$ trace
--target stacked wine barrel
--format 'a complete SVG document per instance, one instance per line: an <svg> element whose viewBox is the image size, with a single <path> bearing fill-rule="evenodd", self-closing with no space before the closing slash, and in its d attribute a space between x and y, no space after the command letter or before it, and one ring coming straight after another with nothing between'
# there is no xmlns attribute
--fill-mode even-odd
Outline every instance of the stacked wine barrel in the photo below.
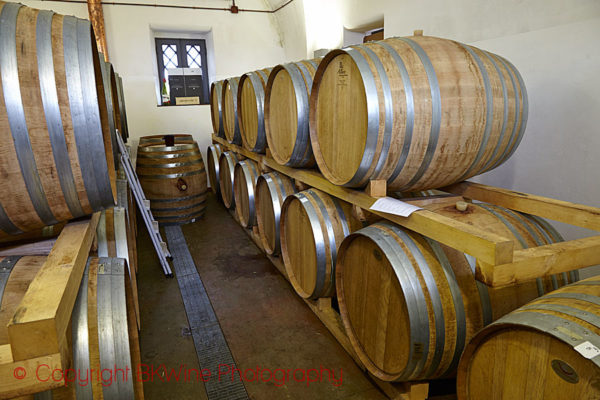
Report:
<svg viewBox="0 0 600 400"><path fill-rule="evenodd" d="M478 333L467 346L460 362L457 378L457 393L460 400L492 398L504 400L527 400L592 399L600 397L598 355L600 351L600 283L596 276L562 288L537 299L505 316Z"/></svg>
<svg viewBox="0 0 600 400"><path fill-rule="evenodd" d="M162 225L176 225L190 223L195 221L204 215L206 206L207 184L206 172L202 156L197 144L191 135L181 134L177 135L162 135L142 137L139 142L136 171L145 194L150 202L151 210L155 219Z"/></svg>
<svg viewBox="0 0 600 400"><path fill-rule="evenodd" d="M0 133L3 145L3 155L0 159L0 165L6 190L0 191L0 240L5 241L15 236L40 231L46 226L52 226L114 206L116 198L116 138L117 130L126 140L127 132L122 91L113 67L98 52L94 35L89 21L30 8L20 4L0 2L1 34L0 69L3 105L0 109Z"/></svg>
<svg viewBox="0 0 600 400"><path fill-rule="evenodd" d="M564 398L566 392L579 399L598 392L600 375L595 357L600 353L600 320L598 280L579 281L578 272L565 273L501 288L491 288L476 280L476 258L384 220L370 220L352 205L268 169L256 172L255 163L239 155L235 145L262 154L284 167L317 168L332 184L362 190L372 181L385 181L389 197L437 196L426 208L446 218L474 226L514 241L514 249L542 246L563 241L557 230L540 218L485 203L458 203L437 190L499 167L515 153L523 137L528 119L528 101L526 87L516 67L504 57L456 41L424 36L391 38L332 51L322 59L305 60L247 73L213 85L213 131L235 147L210 150L218 158L220 192L227 207L236 210L242 226L251 227L255 216L259 238L266 253L282 259L288 279L298 295L308 300L336 297L343 325L355 353L371 374L384 381L421 381L458 376L460 399Z"/></svg>

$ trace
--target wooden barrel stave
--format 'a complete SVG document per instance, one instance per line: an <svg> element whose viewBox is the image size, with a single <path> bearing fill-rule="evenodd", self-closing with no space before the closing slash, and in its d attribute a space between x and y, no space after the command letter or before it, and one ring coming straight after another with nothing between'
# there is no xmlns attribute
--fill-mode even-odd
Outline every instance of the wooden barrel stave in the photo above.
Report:
<svg viewBox="0 0 600 400"><path fill-rule="evenodd" d="M239 77L233 77L223 81L222 94L222 101L221 99L222 106L223 122L225 137L228 141L230 143L238 145L242 145L242 138L239 124L238 113L238 87L240 79Z"/></svg>
<svg viewBox="0 0 600 400"><path fill-rule="evenodd" d="M314 299L322 297L332 297L335 292L335 283L334 278L337 249L345 237L358 228L357 222L352 216L350 205L314 188L288 196L283 204L280 220L281 252L288 277L297 293L304 298Z"/></svg>
<svg viewBox="0 0 600 400"><path fill-rule="evenodd" d="M0 230L5 234L18 234L77 217L114 205L115 187L114 161L107 120L106 102L100 94L102 78L99 61L89 22L44 11L40 11L12 3L1 3L2 24L2 88L4 93L0 100L0 111L4 116L0 118L5 143L2 158L5 179L11 184L11 190L0 196ZM71 112L84 117L72 119ZM52 149L52 156L48 158L48 149Z"/></svg>
<svg viewBox="0 0 600 400"><path fill-rule="evenodd" d="M206 204L206 194L207 190L206 173L202 156L196 143L190 144L176 144L172 146L162 146L156 142L156 137L150 137L141 141L138 153L136 170L145 194L151 204L151 210L155 219L162 225L183 224L193 222L204 215ZM189 141L189 137L182 135L175 140ZM166 143L162 139L162 144Z"/></svg>
<svg viewBox="0 0 600 400"><path fill-rule="evenodd" d="M234 190L233 186L234 182L234 172L236 164L243 159L239 154L230 151L221 153L219 161L219 184L221 197L226 208L231 209L235 206Z"/></svg>
<svg viewBox="0 0 600 400"><path fill-rule="evenodd" d="M351 187L362 187L371 179L386 179L391 190L411 191L439 187L465 179L495 167L509 158L523 136L527 115L527 97L522 80L516 69L502 58L456 42L430 37L389 38L329 53L319 67L310 100L311 140L316 159L324 175L334 183ZM336 77L340 64L345 74L339 86ZM336 120L329 115L338 115Z"/></svg>
<svg viewBox="0 0 600 400"><path fill-rule="evenodd" d="M338 255L336 284L341 316L353 347L370 372L381 379L402 381L440 378L454 373L466 342L481 328L540 295L569 282L560 276L494 290L475 280L475 259L448 247L387 222L372 225L348 237L341 246ZM464 222L486 227L489 231L513 239L517 248L537 245L538 241L547 244L543 231L550 235L543 227L520 215L514 217L509 210L495 209L495 214L480 205L471 204L465 214L457 211L454 205L437 205L437 212Z"/></svg>
<svg viewBox="0 0 600 400"><path fill-rule="evenodd" d="M211 84L210 96L211 118L214 133L219 137L225 138L223 116L222 103L223 81L216 81Z"/></svg>
<svg viewBox="0 0 600 400"><path fill-rule="evenodd" d="M241 76L239 82L237 96L238 112L237 116L241 134L243 146L253 152L264 153L266 146L265 126L264 113L265 90L271 68L250 72Z"/></svg>
<svg viewBox="0 0 600 400"><path fill-rule="evenodd" d="M503 317L478 333L466 347L457 373L457 394L459 399L495 398L500 399L547 399L580 398L592 399L599 396L600 365L594 360L592 352L588 360L577 348L600 348L600 282L596 276L559 289L532 302ZM477 370L484 365L486 373Z"/></svg>
<svg viewBox="0 0 600 400"><path fill-rule="evenodd" d="M118 95L120 119L122 127L122 132L121 132L124 142L127 142L129 135L128 128L126 111L124 97L124 93L122 79L117 72L115 73L117 94Z"/></svg>
<svg viewBox="0 0 600 400"><path fill-rule="evenodd" d="M309 124L309 100L314 76L320 60L315 59L280 65L274 67L269 76L265 93L265 127L266 139L273 158L281 165L304 168L309 168L315 166L315 161L310 143Z"/></svg>
<svg viewBox="0 0 600 400"><path fill-rule="evenodd" d="M234 182L233 187L236 210L240 223L244 227L253 227L256 223L255 192L257 180L260 175L260 171L257 163L249 159L237 162L234 171Z"/></svg>
<svg viewBox="0 0 600 400"><path fill-rule="evenodd" d="M222 153L221 145L217 144L213 144L207 148L207 161L208 175L211 188L212 191L215 195L220 196L219 169L219 160Z"/></svg>
<svg viewBox="0 0 600 400"><path fill-rule="evenodd" d="M280 220L283 203L287 197L296 193L297 191L292 181L285 176L276 172L271 172L260 176L257 181L255 195L256 214L259 233L260 238L266 253L272 255L276 255L280 253Z"/></svg>

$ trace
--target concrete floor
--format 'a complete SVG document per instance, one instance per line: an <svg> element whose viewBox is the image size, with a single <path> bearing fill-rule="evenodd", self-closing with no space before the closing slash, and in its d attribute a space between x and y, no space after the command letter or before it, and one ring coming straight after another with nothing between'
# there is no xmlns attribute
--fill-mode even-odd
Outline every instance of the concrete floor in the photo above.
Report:
<svg viewBox="0 0 600 400"><path fill-rule="evenodd" d="M189 247L238 368L243 370L251 368L288 369L315 369L326 368L334 371L337 379L342 370L342 384L337 387L327 381L308 385L294 381L278 386L273 382L245 382L250 399L385 399L313 313L295 293L293 289L212 194L209 198L207 215L202 221L182 227ZM142 327L140 338L143 364L178 369L182 364L187 368L199 368L194 346L176 279L167 279L163 275L146 233L141 228L138 240L139 262L138 284ZM159 374L144 385L146 399L206 399L203 383L168 381Z"/></svg>

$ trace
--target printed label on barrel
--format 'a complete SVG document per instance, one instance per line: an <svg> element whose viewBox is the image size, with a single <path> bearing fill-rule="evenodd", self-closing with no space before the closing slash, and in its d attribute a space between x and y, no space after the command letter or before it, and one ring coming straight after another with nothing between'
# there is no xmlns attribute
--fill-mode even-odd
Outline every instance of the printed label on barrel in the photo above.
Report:
<svg viewBox="0 0 600 400"><path fill-rule="evenodd" d="M348 74L346 70L342 61L341 62L340 60L339 65L337 72L337 82L338 86L347 86L348 82Z"/></svg>

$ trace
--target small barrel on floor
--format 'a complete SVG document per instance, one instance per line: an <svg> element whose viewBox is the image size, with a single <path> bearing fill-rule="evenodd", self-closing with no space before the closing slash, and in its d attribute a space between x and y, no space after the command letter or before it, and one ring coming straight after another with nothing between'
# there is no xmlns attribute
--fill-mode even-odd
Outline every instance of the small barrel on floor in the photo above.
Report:
<svg viewBox="0 0 600 400"><path fill-rule="evenodd" d="M284 202L287 197L296 193L296 189L292 181L284 175L275 172L271 172L260 176L257 181L255 193L255 202L257 223L260 238L266 253L270 255L278 255L280 252L280 219L282 207Z"/></svg>
<svg viewBox="0 0 600 400"><path fill-rule="evenodd" d="M450 376L456 372L460 356L468 340L481 328L529 301L560 286L577 280L576 274L555 276L501 288L490 288L475 279L476 260L471 256L389 222L379 222L356 232L346 238L339 249L336 270L337 293L342 321L354 350L369 371L378 378L387 381L408 381L432 379ZM548 244L561 240L560 236L545 222L524 214L483 204L468 204L466 211L458 211L454 203L432 205L432 210L444 216L477 226L485 226L488 231L514 240L516 249Z"/></svg>
<svg viewBox="0 0 600 400"><path fill-rule="evenodd" d="M229 143L238 145L242 145L242 140L238 116L238 86L240 79L239 77L233 77L223 81L222 92L222 106L223 124L225 136Z"/></svg>
<svg viewBox="0 0 600 400"><path fill-rule="evenodd" d="M234 171L234 196L236 207L236 211L240 224L244 227L253 227L256 223L255 198L255 192L256 184L260 171L257 163L249 159L237 162Z"/></svg>
<svg viewBox="0 0 600 400"><path fill-rule="evenodd" d="M316 165L310 142L309 123L309 100L312 87L313 79L321 59L314 59L279 65L272 69L267 85L265 96L265 127L267 143L273 157L279 164L299 168L308 168Z"/></svg>
<svg viewBox="0 0 600 400"><path fill-rule="evenodd" d="M207 147L207 165L209 182L211 187L211 190L215 195L220 196L219 169L219 163L220 157L222 153L222 149L220 144L214 144Z"/></svg>
<svg viewBox="0 0 600 400"><path fill-rule="evenodd" d="M203 216L206 208L207 184L206 173L201 153L196 143L188 144L178 144L173 142L177 139L166 135L158 143L154 137L149 138L147 144L140 143L138 150L136 171L145 194L151 205L151 210L155 219L162 225L191 223Z"/></svg>
<svg viewBox="0 0 600 400"><path fill-rule="evenodd" d="M266 144L264 112L265 90L271 68L246 73L240 77L237 96L239 126L242 138L242 142L244 147L251 151L261 153L265 151Z"/></svg>
<svg viewBox="0 0 600 400"><path fill-rule="evenodd" d="M525 400L593 399L600 398L600 367L598 357L600 350L600 282L597 277L591 277L541 297L505 316L481 331L469 342L462 356L457 375L457 395L460 400L472 399Z"/></svg>
<svg viewBox="0 0 600 400"><path fill-rule="evenodd" d="M244 158L236 153L229 151L221 154L219 161L219 181L221 196L224 205L229 209L235 208L234 187L233 189L235 165Z"/></svg>
<svg viewBox="0 0 600 400"><path fill-rule="evenodd" d="M322 297L332 297L335 293L335 267L337 250L345 237L355 230L361 227L360 223L352 216L351 205L316 189L310 189L290 196L284 202L281 214L281 250L287 275L292 285L298 294L304 298L314 299Z"/></svg>

